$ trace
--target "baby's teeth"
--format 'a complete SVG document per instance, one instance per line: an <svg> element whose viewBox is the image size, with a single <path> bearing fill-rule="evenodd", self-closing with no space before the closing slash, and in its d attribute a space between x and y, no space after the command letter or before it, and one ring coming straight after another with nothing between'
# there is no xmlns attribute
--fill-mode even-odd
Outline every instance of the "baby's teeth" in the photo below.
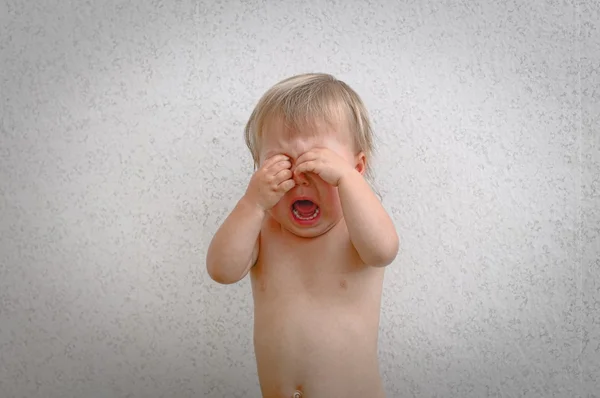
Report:
<svg viewBox="0 0 600 398"><path fill-rule="evenodd" d="M300 219L303 220L310 220L316 218L316 217L319 213L319 208L317 208L312 216L308 217L304 217L299 214L296 209L294 209L292 210L295 216Z"/></svg>

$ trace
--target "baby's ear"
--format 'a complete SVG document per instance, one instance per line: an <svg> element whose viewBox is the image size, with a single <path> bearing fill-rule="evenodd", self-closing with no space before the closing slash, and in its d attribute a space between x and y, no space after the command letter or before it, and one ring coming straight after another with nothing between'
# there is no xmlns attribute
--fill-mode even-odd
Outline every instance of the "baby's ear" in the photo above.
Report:
<svg viewBox="0 0 600 398"><path fill-rule="evenodd" d="M361 151L360 153L356 155L355 160L355 169L363 176L366 171L366 155Z"/></svg>

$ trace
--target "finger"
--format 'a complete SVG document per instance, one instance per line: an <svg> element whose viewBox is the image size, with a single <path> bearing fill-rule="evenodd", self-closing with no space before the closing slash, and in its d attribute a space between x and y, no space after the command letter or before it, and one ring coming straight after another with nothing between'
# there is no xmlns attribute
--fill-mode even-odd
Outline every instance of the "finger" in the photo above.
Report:
<svg viewBox="0 0 600 398"><path fill-rule="evenodd" d="M264 162L263 166L264 170L269 168L275 164L282 161L289 161L289 157L280 153L269 158Z"/></svg>
<svg viewBox="0 0 600 398"><path fill-rule="evenodd" d="M270 171L276 172L283 169L290 169L291 167L291 162L288 160L281 160L283 161L278 161L278 162L270 166L268 169Z"/></svg>
<svg viewBox="0 0 600 398"><path fill-rule="evenodd" d="M279 185L281 182L292 178L292 174L291 169L287 168L282 170L275 174L274 179L275 184Z"/></svg>
<svg viewBox="0 0 600 398"><path fill-rule="evenodd" d="M296 185L294 180L290 179L284 181L280 184L279 185L277 190L284 193L289 191L290 190Z"/></svg>
<svg viewBox="0 0 600 398"><path fill-rule="evenodd" d="M308 161L315 160L317 157L318 156L316 151L311 150L309 151L304 153L300 156L298 158L296 163L299 164Z"/></svg>
<svg viewBox="0 0 600 398"><path fill-rule="evenodd" d="M298 164L294 171L294 175L298 175L302 173L313 172L317 172L317 165L316 161L307 161L300 164Z"/></svg>

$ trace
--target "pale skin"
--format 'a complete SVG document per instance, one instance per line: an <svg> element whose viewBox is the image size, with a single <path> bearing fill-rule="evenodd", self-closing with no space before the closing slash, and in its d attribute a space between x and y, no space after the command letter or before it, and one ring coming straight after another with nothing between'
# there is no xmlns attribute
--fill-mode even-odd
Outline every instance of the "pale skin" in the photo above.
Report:
<svg viewBox="0 0 600 398"><path fill-rule="evenodd" d="M207 254L207 271L215 281L225 284L236 283L250 273L255 307L254 341L259 380L263 397L307 397L311 398L340 397L384 397L377 356L379 316L384 267L393 261L398 251L398 237L391 219L363 177L366 160L363 153L355 151L345 138L344 132L319 124L311 134L280 134L283 125L275 123L265 134L260 166L251 179L246 192L214 236ZM297 196L316 198L322 213L320 221L312 226L297 225L288 214L288 202Z"/></svg>

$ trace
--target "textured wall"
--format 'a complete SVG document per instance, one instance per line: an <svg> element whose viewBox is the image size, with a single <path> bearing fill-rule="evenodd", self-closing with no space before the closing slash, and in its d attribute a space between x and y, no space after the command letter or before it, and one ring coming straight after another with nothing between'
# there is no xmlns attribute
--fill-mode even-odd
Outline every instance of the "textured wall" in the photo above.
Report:
<svg viewBox="0 0 600 398"><path fill-rule="evenodd" d="M258 97L274 82L299 72L326 71L348 81L363 97L373 116L379 148L375 161L377 182L402 238L401 253L386 274L380 340L381 365L389 397L600 397L600 53L599 6L597 0L440 2L436 1L237 1L41 2L9 1L0 2L0 397L259 397L252 345L252 304L248 279L235 286L218 286L206 276L204 258L212 234L244 190L253 167L242 140L243 125Z"/></svg>

